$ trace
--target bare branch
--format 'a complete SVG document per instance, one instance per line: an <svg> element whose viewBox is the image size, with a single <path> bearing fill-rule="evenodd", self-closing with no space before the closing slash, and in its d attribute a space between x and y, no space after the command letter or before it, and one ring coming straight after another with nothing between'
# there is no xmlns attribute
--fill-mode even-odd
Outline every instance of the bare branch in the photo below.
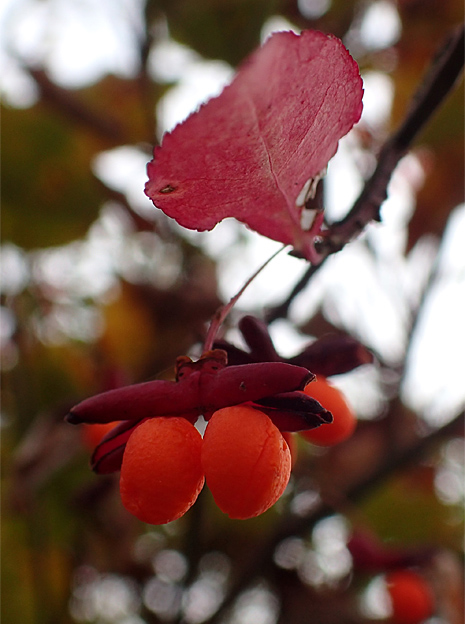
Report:
<svg viewBox="0 0 465 624"><path fill-rule="evenodd" d="M293 299L304 289L308 282L329 255L336 253L361 233L371 221L380 221L380 208L387 196L387 188L393 172L399 161L405 154L415 139L456 84L462 73L464 62L464 25L456 29L440 49L423 81L412 100L410 108L402 124L384 145L380 152L377 165L372 175L367 181L360 195L348 213L342 220L331 224L322 242L316 247L323 260L316 266L311 266L292 291L285 301L271 310L268 315L269 322L286 316Z"/></svg>

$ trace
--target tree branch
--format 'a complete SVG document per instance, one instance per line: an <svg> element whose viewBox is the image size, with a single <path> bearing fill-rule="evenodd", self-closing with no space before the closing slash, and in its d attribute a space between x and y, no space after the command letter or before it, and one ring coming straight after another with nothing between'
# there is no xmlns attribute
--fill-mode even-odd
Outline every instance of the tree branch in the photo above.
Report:
<svg viewBox="0 0 465 624"><path fill-rule="evenodd" d="M204 624L214 624L221 621L223 616L240 593L256 580L273 562L273 557L276 546L286 537L301 535L308 533L318 521L335 513L334 506L323 500L316 507L311 514L305 517L290 517L286 515L281 525L277 527L276 531L253 552L244 572L231 587L228 595L220 608L211 619L207 620ZM341 492L339 499L354 503L358 502L367 496L390 476L423 457L438 443L451 436L463 434L463 422L465 411L461 411L457 416L444 426L437 429L427 436L418 439L406 448L395 450L383 457L380 462L365 478L349 487L345 492Z"/></svg>
<svg viewBox="0 0 465 624"><path fill-rule="evenodd" d="M464 28L463 26L452 34L440 49L431 67L413 98L410 108L402 124L394 134L384 145L380 153L377 166L371 177L366 183L361 194L345 218L331 226L322 244L322 251L326 254L334 253L358 235L370 221L380 221L380 207L387 196L387 186L393 172L399 161L405 154L414 140L453 88L462 72L464 64Z"/></svg>
<svg viewBox="0 0 465 624"><path fill-rule="evenodd" d="M380 208L387 196L387 188L393 172L399 161L405 154L415 139L456 84L461 75L464 64L464 26L460 25L451 35L439 50L430 68L412 100L410 108L402 124L383 146L380 152L377 165L372 175L367 181L361 193L346 216L341 220L332 224L317 248L323 259L318 265L311 266L294 288L285 301L270 310L267 316L268 322L286 317L290 306L295 297L304 289L313 275L330 255L339 251L348 243L358 236L371 221L380 221Z"/></svg>
<svg viewBox="0 0 465 624"><path fill-rule="evenodd" d="M128 138L122 128L120 122L108 113L104 115L92 109L74 94L69 90L60 87L50 80L47 74L44 70L23 65L24 70L28 72L35 82L41 94L43 101L68 118L73 120L80 125L88 129L94 134L113 146L128 142Z"/></svg>

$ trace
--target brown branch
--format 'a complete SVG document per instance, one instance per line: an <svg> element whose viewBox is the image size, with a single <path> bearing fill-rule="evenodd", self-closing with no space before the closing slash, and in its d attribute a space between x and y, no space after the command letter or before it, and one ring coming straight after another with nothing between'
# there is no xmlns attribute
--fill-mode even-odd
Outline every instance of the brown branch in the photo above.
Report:
<svg viewBox="0 0 465 624"><path fill-rule="evenodd" d="M98 113L87 105L69 90L61 88L52 81L50 79L44 70L33 68L25 65L24 68L34 80L41 94L42 99L57 111L70 119L72 119L80 125L92 131L93 133L112 145L119 145L128 142L128 137L126 137L120 123L109 114L103 115Z"/></svg>
<svg viewBox="0 0 465 624"><path fill-rule="evenodd" d="M456 84L462 72L464 64L464 26L453 33L442 47L414 97L406 117L399 128L383 147L379 155L377 167L350 211L343 220L335 223L330 227L328 236L324 240L322 246L326 254L333 253L339 250L362 231L370 221L380 221L380 207L387 196L387 186L393 172L399 161L405 154L414 140Z"/></svg>
<svg viewBox="0 0 465 624"><path fill-rule="evenodd" d="M339 251L348 243L358 236L370 222L380 221L380 208L387 196L387 188L393 172L401 158L405 155L412 143L454 87L462 74L464 63L464 25L454 31L438 52L429 70L412 100L410 108L402 124L384 145L380 152L377 165L372 175L367 181L361 193L346 216L342 220L331 224L317 250L322 255L322 260L318 265L310 267L283 303L270 310L267 316L269 322L286 317L290 306L294 299L306 286L309 281L327 257Z"/></svg>

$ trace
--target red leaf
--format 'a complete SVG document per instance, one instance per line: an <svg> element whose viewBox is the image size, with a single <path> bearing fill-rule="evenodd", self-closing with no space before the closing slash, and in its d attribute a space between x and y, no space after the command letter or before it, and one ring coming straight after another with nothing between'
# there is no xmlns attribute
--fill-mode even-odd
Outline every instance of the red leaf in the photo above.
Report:
<svg viewBox="0 0 465 624"><path fill-rule="evenodd" d="M304 31L300 36L290 32L275 33L242 67L231 85L164 137L161 147L155 148L154 159L148 165L148 180L145 190L156 206L175 219L184 227L201 231L209 230L226 217L235 217L263 235L286 244L291 244L308 258L311 254L313 233L303 231L301 224L302 207L296 205L296 201L305 183L323 170L336 151L338 141L359 119L362 108L362 84L357 65L339 40L315 31Z"/></svg>

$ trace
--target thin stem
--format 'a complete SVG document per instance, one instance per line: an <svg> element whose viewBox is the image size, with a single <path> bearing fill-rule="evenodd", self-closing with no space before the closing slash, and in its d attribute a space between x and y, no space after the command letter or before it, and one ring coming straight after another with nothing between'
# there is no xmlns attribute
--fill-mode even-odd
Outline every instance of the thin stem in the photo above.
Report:
<svg viewBox="0 0 465 624"><path fill-rule="evenodd" d="M246 282L238 292L231 299L228 303L219 308L213 317L204 343L204 352L211 350L218 331L220 327L237 301L250 284L267 265L280 253L288 246L285 245L279 249L259 267L259 268Z"/></svg>

